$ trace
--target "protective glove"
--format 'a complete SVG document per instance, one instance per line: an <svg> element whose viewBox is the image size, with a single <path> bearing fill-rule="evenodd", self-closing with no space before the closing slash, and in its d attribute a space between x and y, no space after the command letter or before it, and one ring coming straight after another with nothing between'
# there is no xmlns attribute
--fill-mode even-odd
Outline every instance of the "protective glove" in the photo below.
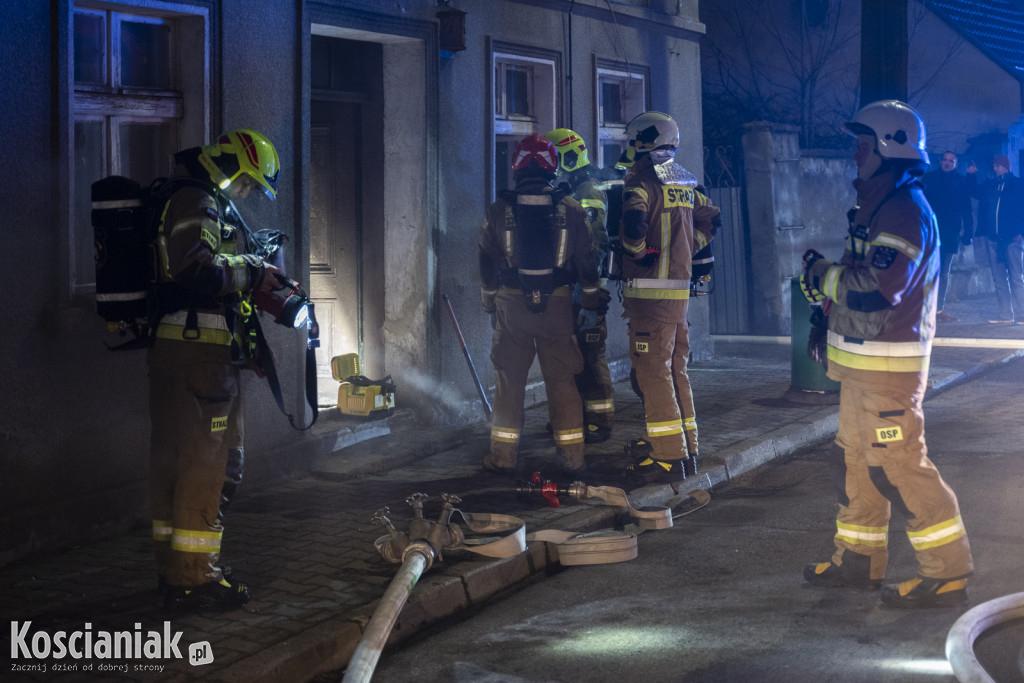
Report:
<svg viewBox="0 0 1024 683"><path fill-rule="evenodd" d="M827 369L827 351L828 317L824 314L821 305L812 306L813 310L810 320L811 326L808 342L807 352L809 357L814 361L820 364Z"/></svg>
<svg viewBox="0 0 1024 683"><path fill-rule="evenodd" d="M799 283L801 291L808 302L813 305L818 304L826 298L824 294L819 290L810 285L807 274L801 274L799 278Z"/></svg>
<svg viewBox="0 0 1024 683"><path fill-rule="evenodd" d="M598 324L600 315L598 310L582 308L579 313L577 323L579 331L595 328Z"/></svg>
<svg viewBox="0 0 1024 683"><path fill-rule="evenodd" d="M809 249L803 254L804 273L806 274L817 261L825 257L814 249Z"/></svg>
<svg viewBox="0 0 1024 683"><path fill-rule="evenodd" d="M823 255L813 249L808 249L803 256L803 274L807 284L810 288L818 289L819 285L816 278L812 277L811 270L814 265L819 261L824 259Z"/></svg>

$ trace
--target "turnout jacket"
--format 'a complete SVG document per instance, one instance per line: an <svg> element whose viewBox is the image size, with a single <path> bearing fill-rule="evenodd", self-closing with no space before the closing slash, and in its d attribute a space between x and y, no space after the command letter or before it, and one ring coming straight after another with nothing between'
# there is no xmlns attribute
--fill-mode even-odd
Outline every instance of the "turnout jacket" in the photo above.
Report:
<svg viewBox="0 0 1024 683"><path fill-rule="evenodd" d="M160 303L169 311L162 318L157 331L157 337L231 345L233 336L242 334L240 317L234 314L240 295L258 287L264 275L263 262L259 256L250 253L245 231L234 224L227 210L227 203L211 188L210 192L198 187L187 186L175 191L164 206L157 232L158 278L168 301ZM180 167L176 176L187 175Z"/></svg>
<svg viewBox="0 0 1024 683"><path fill-rule="evenodd" d="M550 239L550 261L554 268L553 293L569 295L568 286L578 282L581 286L581 304L583 308L594 309L599 307L600 301L598 282L600 253L594 248L592 235L587 222L587 215L580 203L541 179L528 178L518 184L515 192L503 192L487 211L479 242L479 267L483 309L488 312L495 312L495 298L500 286L526 290L519 278L520 255L516 252L517 236L517 207L550 206L550 213L545 216L549 227L533 234L543 234Z"/></svg>
<svg viewBox="0 0 1024 683"><path fill-rule="evenodd" d="M895 372L927 372L931 345L935 329L936 283L939 267L938 237L934 215L924 197L920 184L907 175L897 180L894 172L890 171L866 180L854 180L858 197L843 257L838 264L821 258L807 270L812 284L832 302L828 315L828 375L837 380L843 376L843 369Z"/></svg>
<svg viewBox="0 0 1024 683"><path fill-rule="evenodd" d="M646 154L628 171L623 188L623 222L620 236L624 255L622 269L624 305L627 315L643 315L668 323L682 322L686 301L689 297L693 255L709 245L715 230L711 220L720 213L707 197L694 189L697 184L695 177L672 160L656 167Z"/></svg>

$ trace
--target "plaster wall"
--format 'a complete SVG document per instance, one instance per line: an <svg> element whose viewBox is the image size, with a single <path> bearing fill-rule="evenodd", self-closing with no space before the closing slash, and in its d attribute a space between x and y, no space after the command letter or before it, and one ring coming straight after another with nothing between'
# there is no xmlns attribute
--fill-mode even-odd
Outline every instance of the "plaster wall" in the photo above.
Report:
<svg viewBox="0 0 1024 683"><path fill-rule="evenodd" d="M281 228L290 234L287 261L290 276L308 282L308 74L302 73L311 21L367 32L385 45L385 227L386 235L385 320L386 370L421 399L415 406L438 424L481 419L475 388L439 296L449 294L485 388L494 384L489 355L491 332L479 301L477 242L484 209L492 199L490 133L493 119L489 46L493 40L558 54L559 116L566 117L572 99L572 126L589 141L596 140L594 61L598 58L649 68L652 107L673 113L684 130L678 160L692 170L701 167L701 138L697 2L655 2L650 9L630 6L591 0L552 4L533 0L461 0L466 16L467 50L453 54L437 54L434 0L385 5L367 0L289 3L266 0L179 0L205 14L210 44L210 92L201 117L184 132L181 147L199 145L226 128L251 127L272 138L283 162L277 202L255 201L243 209L250 226ZM30 551L90 539L147 522L149 428L145 352L109 353L102 344L110 339L89 295L73 296L68 285L71 143L70 2L0 2L0 92L11 105L0 121L5 157L22 161L0 169L5 188L0 221L6 240L0 258L12 288L1 299L0 372L0 565ZM315 436L288 428L264 381L246 376L246 487L300 472L319 447ZM287 410L303 424L303 343L293 331L268 323L263 326L277 358ZM625 326L618 301L613 299L608 352L622 375L628 369ZM698 302L692 315L695 359L710 355L706 319ZM531 401L545 400L536 367ZM567 34L570 4L573 9L571 62ZM139 7L167 4L138 0Z"/></svg>

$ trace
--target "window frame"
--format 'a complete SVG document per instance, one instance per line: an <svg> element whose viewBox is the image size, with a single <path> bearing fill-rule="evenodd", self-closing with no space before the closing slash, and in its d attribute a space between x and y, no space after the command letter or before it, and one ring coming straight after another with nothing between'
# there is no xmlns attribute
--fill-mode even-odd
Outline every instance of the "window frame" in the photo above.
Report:
<svg viewBox="0 0 1024 683"><path fill-rule="evenodd" d="M211 72L213 27L210 1L198 0L193 4L144 0L121 0L114 2L99 0L75 0L67 5L63 31L67 38L63 74L67 138L61 141L65 146L67 177L60 183L67 203L62 210L68 218L62 241L67 266L63 289L71 300L90 301L95 290L94 270L85 267L93 248L90 226L80 225L82 210L76 176L76 127L78 123L101 121L103 158L100 165L101 177L122 173L121 126L135 124L170 125L163 143L172 151L185 146L184 141L199 145L209 138L212 94ZM120 83L121 23L134 18L153 18L167 22L170 32L168 43L168 77L170 89L125 86ZM75 83L75 19L78 12L102 14L104 18L103 57L104 83ZM166 160L167 173L172 170L171 159ZM150 178L135 178L140 182L146 183Z"/></svg>
<svg viewBox="0 0 1024 683"><path fill-rule="evenodd" d="M499 144L508 144L516 142L533 133L543 134L555 127L562 95L561 78L561 56L559 52L494 41L490 46L488 106L490 110L489 159L489 201L494 201L499 189L499 179L505 175L498 172ZM504 78L499 78L499 65L508 65L529 70L527 93L530 110L530 115L507 114L505 110L499 111L499 101L504 101ZM506 171L511 178L511 168ZM507 72L501 70L502 77Z"/></svg>
<svg viewBox="0 0 1024 683"><path fill-rule="evenodd" d="M650 108L650 71L647 67L604 60L596 60L594 67L595 117L595 128L598 132L595 161L600 168L607 168L615 163L618 159L605 159L604 151L606 144L617 144L623 149L629 140L625 130L630 119ZM625 83L639 80L640 94L622 100L624 122L609 123L603 120L604 113L603 100L605 83L614 81Z"/></svg>

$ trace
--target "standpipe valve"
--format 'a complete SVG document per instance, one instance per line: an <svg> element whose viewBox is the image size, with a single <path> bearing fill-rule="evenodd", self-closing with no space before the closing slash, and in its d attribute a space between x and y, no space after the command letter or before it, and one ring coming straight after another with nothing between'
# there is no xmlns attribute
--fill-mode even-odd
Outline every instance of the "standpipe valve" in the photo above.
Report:
<svg viewBox="0 0 1024 683"><path fill-rule="evenodd" d="M413 493L405 499L413 510L413 519L409 521L408 531L404 532L396 528L388 516L389 510L386 506L377 510L372 516L372 521L383 526L389 533L375 540L375 546L383 558L392 563L403 562L410 552L418 552L427 557L428 568L435 559L443 559L441 553L442 549L460 546L464 538L462 530L457 526L451 525L451 518L456 510L455 506L462 501L459 497L448 493L441 493L442 503L440 514L437 523L426 519L424 512L424 504L430 497L424 493Z"/></svg>
<svg viewBox="0 0 1024 683"><path fill-rule="evenodd" d="M532 472L530 481L518 481L516 485L516 494L522 496L542 495L547 501L550 507L560 507L559 497L577 500L582 500L586 498L587 485L581 481L575 481L564 487L548 479L541 479L539 471Z"/></svg>

